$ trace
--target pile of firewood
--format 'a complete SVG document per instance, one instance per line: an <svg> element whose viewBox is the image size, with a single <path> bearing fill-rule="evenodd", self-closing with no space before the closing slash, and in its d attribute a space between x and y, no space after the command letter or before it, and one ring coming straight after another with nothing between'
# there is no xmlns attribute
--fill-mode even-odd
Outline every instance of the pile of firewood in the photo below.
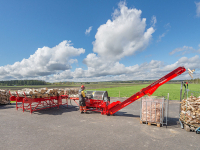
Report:
<svg viewBox="0 0 200 150"><path fill-rule="evenodd" d="M59 89L58 88L50 89L46 88L34 89L24 88L26 89L19 90L16 92L17 91L11 92L11 95L22 97L25 97L26 94L27 97L36 98L42 98L55 96L68 95L70 96L68 97L78 97L78 92L79 90L75 88L71 88Z"/></svg>
<svg viewBox="0 0 200 150"><path fill-rule="evenodd" d="M187 99L183 99L181 103L181 109L180 120L185 122L187 124L192 125L196 125L200 126L200 97L196 98L198 97L191 96Z"/></svg>
<svg viewBox="0 0 200 150"><path fill-rule="evenodd" d="M0 88L0 104L9 104L10 102L9 96L10 98L9 91L7 90L1 90Z"/></svg>
<svg viewBox="0 0 200 150"><path fill-rule="evenodd" d="M165 109L164 104L164 99L160 99L156 98L155 99L150 97L145 97L147 98L142 98L142 102L141 115L142 115L141 117L141 121L146 122L146 121L149 122L156 123L160 122L159 123L163 121L164 117L164 113Z"/></svg>

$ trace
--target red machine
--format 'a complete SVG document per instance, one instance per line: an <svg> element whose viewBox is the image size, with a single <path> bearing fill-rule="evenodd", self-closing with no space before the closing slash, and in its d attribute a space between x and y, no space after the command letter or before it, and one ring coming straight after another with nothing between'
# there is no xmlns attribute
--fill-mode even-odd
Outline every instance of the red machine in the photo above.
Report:
<svg viewBox="0 0 200 150"><path fill-rule="evenodd" d="M155 92L158 87L164 84L170 80L181 74L187 70L183 67L178 67L178 68L174 70L158 80L153 83L145 88L141 89L141 90L122 102L118 101L110 103L110 100L105 91L105 94L103 94L100 100L98 96L94 96L95 93L89 95L93 95L93 96L88 98L86 101L87 110L101 112L102 115L112 115L121 109L127 106L138 99L144 96L145 95L151 95ZM100 93L99 95L101 95Z"/></svg>
<svg viewBox="0 0 200 150"><path fill-rule="evenodd" d="M34 111L36 111L44 109L56 107L59 108L60 105L67 105L68 107L68 95L54 96L42 98L31 98L27 97L25 93L24 94L25 97L20 97L16 91L17 96L13 96L10 92L10 100L12 101L16 101L16 109L17 111L19 107L20 108L23 110L24 113L24 110L29 110L32 115L33 110ZM63 103L63 99L66 99L66 103Z"/></svg>
<svg viewBox="0 0 200 150"><path fill-rule="evenodd" d="M112 115L121 109L125 107L145 95L152 95L158 87L172 79L186 71L187 70L183 67L178 67L178 68L161 78L145 88L142 89L138 92L133 95L129 98L122 102L118 101L111 103L110 102L107 91L88 91L87 93L88 99L86 100L86 104L87 110L99 112L103 115ZM68 95L57 96L53 97L39 98L27 98L24 92L25 97L19 97L18 93L17 96L12 96L10 92L10 100L12 101L16 101L16 109L21 108L24 110L30 110L30 114L34 111L53 107L58 107L58 109L60 105L68 104L67 98L68 99L69 98L79 104L75 101L79 99L78 98L68 97ZM66 99L66 103L62 104L62 99ZM20 107L17 103L21 103Z"/></svg>

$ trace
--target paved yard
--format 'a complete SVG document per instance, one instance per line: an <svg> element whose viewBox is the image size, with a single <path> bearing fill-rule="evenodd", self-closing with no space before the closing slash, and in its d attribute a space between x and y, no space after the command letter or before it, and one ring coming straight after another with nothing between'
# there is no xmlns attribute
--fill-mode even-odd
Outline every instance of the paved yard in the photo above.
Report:
<svg viewBox="0 0 200 150"><path fill-rule="evenodd" d="M179 124L177 124L178 119L179 103L176 101L170 101L169 114L169 127L158 127L153 125L149 126L145 124L140 124L140 101L136 101L115 114L115 116L106 116L99 113L80 114L77 110L74 103L67 108L61 105L60 109L54 108L40 111L30 114L28 111L23 113L21 110L16 111L14 104L10 105L0 105L0 150L40 150L44 149L55 150L59 149L60 150L68 149L73 150L80 150L84 149L91 150L97 149L122 150L132 149L139 150L147 149L158 150L163 149L170 150L174 149L179 150L200 150L200 135L193 132L186 132L185 130L181 129ZM111 97L111 101L115 101L115 99ZM123 101L123 98L119 99Z"/></svg>

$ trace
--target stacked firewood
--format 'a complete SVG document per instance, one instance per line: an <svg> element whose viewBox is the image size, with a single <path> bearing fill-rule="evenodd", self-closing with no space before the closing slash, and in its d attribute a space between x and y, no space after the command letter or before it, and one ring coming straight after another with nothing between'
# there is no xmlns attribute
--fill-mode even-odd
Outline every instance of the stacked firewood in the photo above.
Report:
<svg viewBox="0 0 200 150"><path fill-rule="evenodd" d="M1 90L0 88L0 104L9 104L10 102L9 96L10 98L9 91L7 90Z"/></svg>
<svg viewBox="0 0 200 150"><path fill-rule="evenodd" d="M156 123L161 122L163 121L164 117L164 113L165 109L164 104L164 99L158 99L154 98L156 99L149 97L145 97L147 98L143 98L142 101L141 116L142 114L141 119L141 121L146 122L144 121Z"/></svg>
<svg viewBox="0 0 200 150"><path fill-rule="evenodd" d="M70 96L68 97L78 97L78 89L75 88L71 89L73 88L69 89L71 88L60 89L56 88L52 89L45 88L35 89L24 88L26 89L19 90L16 92L17 91L11 92L11 95L22 97L25 97L26 94L27 97L36 98L42 98L55 96L68 95Z"/></svg>
<svg viewBox="0 0 200 150"><path fill-rule="evenodd" d="M79 97L78 93L79 91L79 89L77 88L65 88L64 90L67 96L68 94L69 96L70 97Z"/></svg>
<svg viewBox="0 0 200 150"><path fill-rule="evenodd" d="M187 124L200 126L200 97L191 96L187 99L183 99L181 103L181 109L180 120L185 122Z"/></svg>

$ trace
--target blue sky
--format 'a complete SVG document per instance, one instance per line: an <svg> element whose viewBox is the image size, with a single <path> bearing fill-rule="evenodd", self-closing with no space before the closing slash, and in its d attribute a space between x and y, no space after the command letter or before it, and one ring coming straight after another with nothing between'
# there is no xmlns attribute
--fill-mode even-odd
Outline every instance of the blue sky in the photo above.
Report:
<svg viewBox="0 0 200 150"><path fill-rule="evenodd" d="M171 1L164 1L156 0L152 1L146 0L135 1L131 0L121 1L108 1L104 0L96 1L86 0L82 1L78 0L61 0L57 1L49 0L37 0L33 1L29 0L8 0L0 2L0 80L31 79L37 79L51 82L64 81L97 81L158 79L179 66L184 66L191 69L196 69L194 78L199 78L200 48L200 1L183 0ZM190 79L188 72L175 79Z"/></svg>

